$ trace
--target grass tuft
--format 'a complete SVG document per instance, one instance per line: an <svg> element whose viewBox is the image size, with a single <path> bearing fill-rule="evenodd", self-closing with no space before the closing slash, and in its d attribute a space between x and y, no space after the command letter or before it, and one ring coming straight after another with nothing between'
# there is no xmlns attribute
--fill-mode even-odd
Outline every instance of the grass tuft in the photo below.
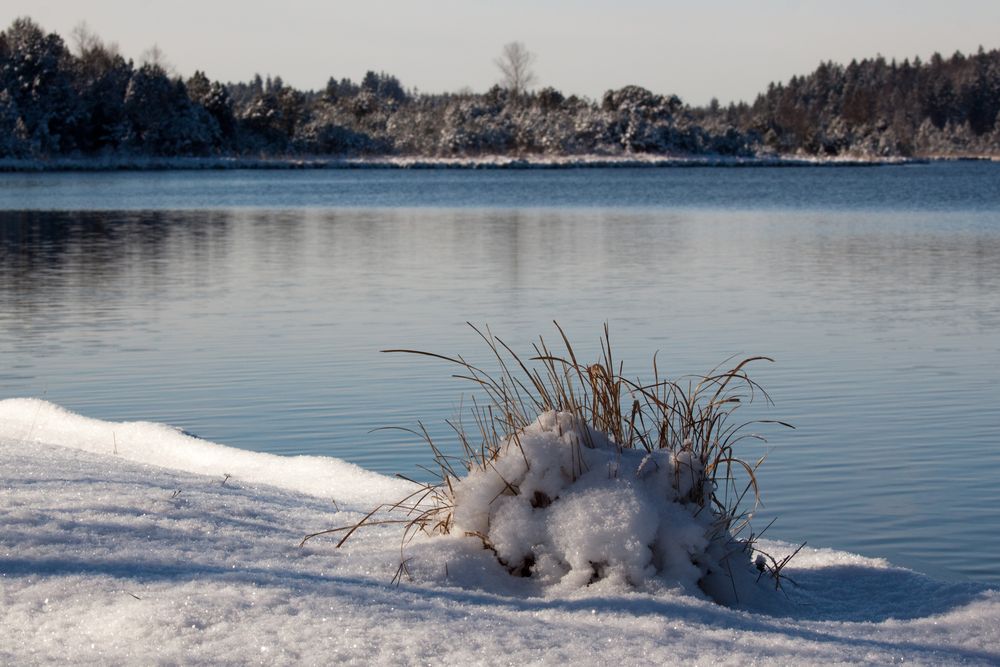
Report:
<svg viewBox="0 0 1000 667"><path fill-rule="evenodd" d="M748 439L765 440L748 429L753 425L772 424L793 428L785 422L770 420L738 421L734 415L741 406L760 399L772 404L769 395L746 372L751 364L774 361L764 356L728 360L705 375L674 380L662 377L654 354L651 366L652 377L645 381L625 377L622 364L615 358L608 325L604 327L598 360L582 364L564 330L554 322L560 343L554 349L540 336L530 356L522 356L489 330L468 324L489 349L496 368L490 372L459 357L409 349L383 350L389 353L406 353L444 361L456 367L454 376L472 384L481 398L474 398L469 409L474 425L468 429L460 419L448 422L462 450L460 457L446 455L421 423L417 429L403 429L426 441L433 458L434 483L413 482L418 489L398 502L377 507L355 524L306 535L302 543L320 535L340 534L339 547L364 525L402 524L404 546L418 532L447 535L452 532L456 484L472 472L489 470L500 476L495 463L513 447L518 448L526 466L532 466L520 444L520 435L539 415L551 411L569 413L595 431L606 435L619 451L669 452L675 461L693 462L674 468L674 487L686 491L679 501L695 511L711 513L714 539L724 540L726 549L751 553L757 538L748 526L761 495L756 473L764 459L746 459L739 444ZM774 577L777 587L790 556L780 561L758 551L757 569ZM593 446L590 429L582 429L583 441L577 443L571 474L574 480L587 470L580 448ZM554 500L535 491L530 501L533 508L545 508ZM520 491L514 481L503 480L501 495L519 495ZM409 572L404 558L393 581L397 582ZM474 533L488 549L492 549L487 536ZM648 461L644 459L637 472L642 475ZM658 465L651 455L648 468ZM384 518L386 511L393 512L393 518Z"/></svg>

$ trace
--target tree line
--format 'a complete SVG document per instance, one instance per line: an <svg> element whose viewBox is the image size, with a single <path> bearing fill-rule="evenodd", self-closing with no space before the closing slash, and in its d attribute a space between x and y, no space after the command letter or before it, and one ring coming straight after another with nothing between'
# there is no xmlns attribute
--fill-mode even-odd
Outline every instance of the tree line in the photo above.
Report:
<svg viewBox="0 0 1000 667"><path fill-rule="evenodd" d="M360 82L332 76L323 90L303 92L285 84L280 77L256 77L247 83L220 83L199 70L186 80L171 73L156 50L139 65L85 29L74 30L72 50L56 33L47 33L29 18L18 18L0 34L0 157L27 158L69 156L278 156L303 155L374 156L402 155L427 156L635 154L748 156L785 155L874 157L1000 154L1000 50L900 62L879 57L843 64L823 63L811 74L772 84L751 103L691 107L674 95L658 95L636 85L607 91L599 101L563 93L551 87L531 90L530 54L519 44L508 45L498 64L506 82L481 93L426 94L407 89L394 75L369 71Z"/></svg>

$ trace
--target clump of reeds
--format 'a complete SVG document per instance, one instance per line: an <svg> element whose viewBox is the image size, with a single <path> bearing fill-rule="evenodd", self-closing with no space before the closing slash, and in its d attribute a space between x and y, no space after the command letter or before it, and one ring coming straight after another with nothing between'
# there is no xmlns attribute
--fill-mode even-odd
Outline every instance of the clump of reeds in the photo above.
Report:
<svg viewBox="0 0 1000 667"><path fill-rule="evenodd" d="M564 330L555 322L561 343L556 353L541 336L533 346L533 355L524 358L489 330L468 324L489 348L497 368L490 372L462 358L409 349L384 350L419 355L447 361L457 368L455 376L473 383L481 397L473 399L470 411L476 427L467 430L461 420L448 422L461 445L462 455L449 456L433 440L423 425L411 432L425 440L433 456L435 483L416 482L415 492L396 503L376 507L356 524L314 533L302 541L324 534L343 533L338 548L363 525L402 523L404 544L416 532L447 535L452 531L456 484L471 472L488 470L513 447L520 449L519 435L541 414L551 411L571 414L582 425L585 440L592 430L605 435L619 450L665 451L690 464L677 466L673 474L697 476L674 486L685 489L685 497L676 499L697 512L711 512L712 540L723 541L723 551L741 551L749 561L756 537L749 528L749 520L759 498L756 472L764 457L747 460L738 447L743 439L764 439L747 429L755 423L789 424L768 420L734 421L735 410L759 396L770 404L770 396L745 372L749 364L771 358L758 356L741 359L724 371L717 367L704 376L673 380L662 377L654 354L649 381L625 378L622 364L614 358L609 329L605 324L599 358L590 364L580 362ZM778 584L785 561L757 556L756 567L763 573L770 573ZM402 510L405 518L382 518L381 511ZM507 482L504 494L517 495L521 490ZM507 567L512 573L525 574L524 564ZM487 548L491 548L487 536L476 534ZM544 498L538 501L543 507L555 499ZM574 458L583 466L583 455Z"/></svg>

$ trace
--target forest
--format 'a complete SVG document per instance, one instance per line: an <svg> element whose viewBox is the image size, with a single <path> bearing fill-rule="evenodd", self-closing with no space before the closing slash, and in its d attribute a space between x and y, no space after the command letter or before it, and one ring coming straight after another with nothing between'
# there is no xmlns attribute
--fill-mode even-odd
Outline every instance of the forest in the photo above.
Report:
<svg viewBox="0 0 1000 667"><path fill-rule="evenodd" d="M360 81L331 76L323 90L297 90L275 75L237 83L213 81L201 70L186 79L173 73L156 51L138 64L83 27L74 32L68 44L59 34L47 33L30 18L18 18L0 34L0 158L155 156L416 156L425 157L627 155L768 157L801 156L862 158L1000 156L1000 50L979 50L975 53L887 61L881 56L843 64L823 62L811 73L770 85L751 102L690 106L675 95L655 93L635 85L608 91L597 101L547 87L536 89L500 83L481 93L418 94L389 73L368 71Z"/></svg>

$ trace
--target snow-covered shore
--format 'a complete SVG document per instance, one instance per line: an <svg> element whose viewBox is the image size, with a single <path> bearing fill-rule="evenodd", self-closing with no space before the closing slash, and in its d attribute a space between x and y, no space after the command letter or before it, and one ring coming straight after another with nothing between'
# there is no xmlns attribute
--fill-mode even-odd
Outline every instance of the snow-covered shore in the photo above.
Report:
<svg viewBox="0 0 1000 667"><path fill-rule="evenodd" d="M0 660L3 664L71 663L200 663L409 664L413 663L520 664L825 663L997 664L1000 660L1000 592L975 583L943 583L881 561L824 549L805 549L787 568L797 584L780 606L769 610L734 610L679 592L641 593L605 584L573 592L528 595L521 581L509 576L471 538L417 538L405 551L412 578L395 587L390 582L400 562L399 527L379 526L360 531L340 550L323 537L298 546L304 533L355 522L377 502L396 500L412 487L331 458L270 456L216 445L158 424L101 422L76 415L39 400L0 400Z"/></svg>
<svg viewBox="0 0 1000 667"><path fill-rule="evenodd" d="M0 158L0 172L89 171L223 170L230 169L541 169L596 168L743 167L863 166L894 165L928 161L908 158L805 157L787 156L733 157L727 156L670 156L646 154L626 155L541 155L519 156L489 155L470 157L433 157L399 156L344 158L316 156L308 157L161 157L128 156L84 158L63 157L46 159L20 158Z"/></svg>

